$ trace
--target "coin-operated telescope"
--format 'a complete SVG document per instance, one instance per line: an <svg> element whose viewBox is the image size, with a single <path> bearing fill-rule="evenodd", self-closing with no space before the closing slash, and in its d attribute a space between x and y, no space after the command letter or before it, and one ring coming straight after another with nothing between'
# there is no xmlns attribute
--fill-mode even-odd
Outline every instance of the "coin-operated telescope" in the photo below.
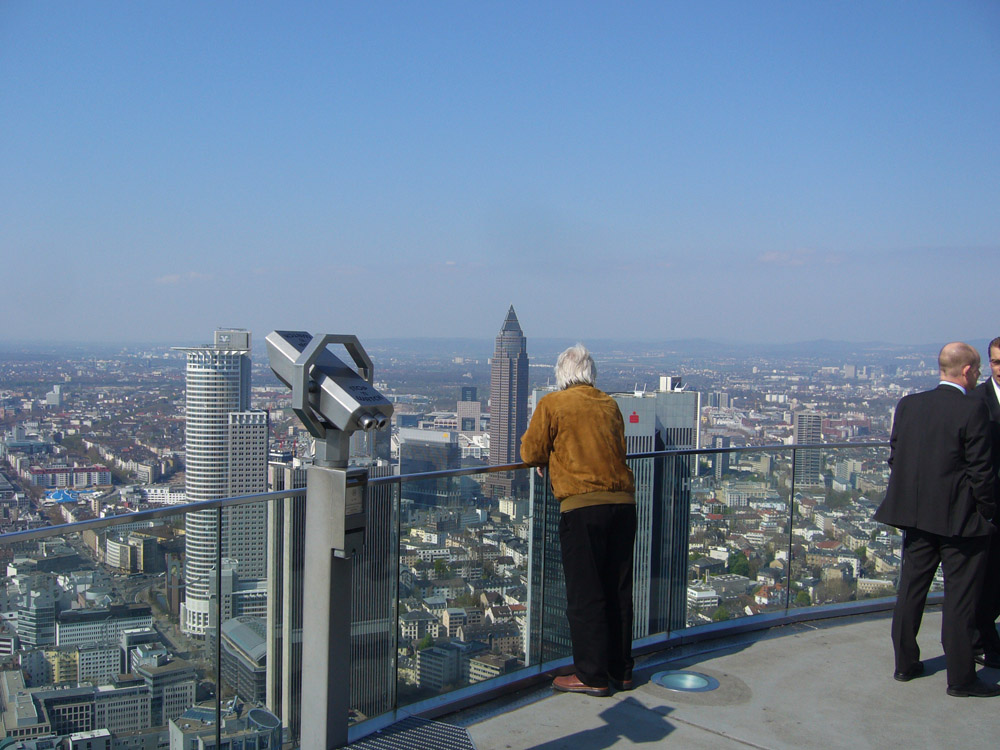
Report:
<svg viewBox="0 0 1000 750"><path fill-rule="evenodd" d="M316 440L315 462L307 469L305 536L304 605L303 652L311 656L303 662L302 687L302 714L311 718L302 725L301 747L330 748L346 746L349 702L351 582L353 556L363 549L367 522L367 469L348 466L351 433L387 428L393 409L392 404L372 386L374 366L355 335L312 334L302 331L273 331L266 338L270 367L278 378L292 390L292 409ZM342 344L357 367L356 371L327 349L328 344ZM388 534L391 530L375 528L368 533Z"/></svg>
<svg viewBox="0 0 1000 750"><path fill-rule="evenodd" d="M324 439L333 452L317 458L317 462L326 465L346 466L350 433L360 430L386 429L393 411L392 404L372 386L373 364L355 335L327 334L315 336L303 331L274 331L266 337L270 365L276 376L292 390L292 409L313 436ZM356 372L326 348L330 343L343 345L358 367Z"/></svg>
<svg viewBox="0 0 1000 750"><path fill-rule="evenodd" d="M362 548L366 521L366 496L367 473L364 469L347 469L351 434L357 430L368 431L387 428L393 409L392 404L372 386L373 364L355 335L326 334L314 336L304 331L273 331L266 338L270 365L276 376L292 390L292 409L316 440L314 465L307 473L307 505L331 505L329 522L332 526L332 546L336 557L348 557ZM330 343L343 345L358 367L357 372L326 348Z"/></svg>

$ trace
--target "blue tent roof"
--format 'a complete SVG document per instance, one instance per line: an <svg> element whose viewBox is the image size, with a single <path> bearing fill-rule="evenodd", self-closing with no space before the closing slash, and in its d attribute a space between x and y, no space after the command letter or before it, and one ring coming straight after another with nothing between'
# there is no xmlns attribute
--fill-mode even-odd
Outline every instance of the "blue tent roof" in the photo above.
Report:
<svg viewBox="0 0 1000 750"><path fill-rule="evenodd" d="M60 489L46 492L46 498L60 503L65 502L77 502L81 494L77 491Z"/></svg>

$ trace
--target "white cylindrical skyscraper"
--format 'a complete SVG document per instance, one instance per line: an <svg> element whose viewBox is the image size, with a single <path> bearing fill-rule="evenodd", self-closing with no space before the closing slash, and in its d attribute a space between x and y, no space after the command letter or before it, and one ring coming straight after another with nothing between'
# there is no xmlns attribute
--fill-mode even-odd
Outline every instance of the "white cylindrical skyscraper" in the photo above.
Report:
<svg viewBox="0 0 1000 750"><path fill-rule="evenodd" d="M176 348L187 355L185 431L186 496L190 502L218 499L231 495L233 486L238 486L241 494L266 491L267 417L265 412L250 412L250 332L243 330L217 330L213 346ZM210 625L209 577L214 571L218 557L218 510L206 510L187 514L185 522L185 600L182 606L181 621L183 632L202 637ZM242 543L233 544L224 533L222 556L240 560L240 547L249 544L259 550L263 545L265 511L253 505L233 509L241 515L260 516L259 525L252 518L240 528ZM251 441L259 450L233 450L233 427L250 431ZM262 563L259 571L240 571L245 574L264 576ZM246 418L235 420L232 415L244 412Z"/></svg>

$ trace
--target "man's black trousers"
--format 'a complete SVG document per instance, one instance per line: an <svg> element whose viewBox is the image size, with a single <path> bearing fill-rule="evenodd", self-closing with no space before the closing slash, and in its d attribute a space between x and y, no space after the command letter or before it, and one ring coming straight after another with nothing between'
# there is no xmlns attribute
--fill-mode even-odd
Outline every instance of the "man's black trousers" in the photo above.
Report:
<svg viewBox="0 0 1000 750"><path fill-rule="evenodd" d="M977 638L974 646L977 653L985 653L993 655L1000 655L1000 636L997 631L996 621L1000 614L1000 533L991 537L983 589L980 599L980 604L977 619Z"/></svg>
<svg viewBox="0 0 1000 750"><path fill-rule="evenodd" d="M567 610L577 677L586 685L606 687L609 677L618 681L632 679L633 561L636 528L636 509L634 504L608 504L583 507L561 514L559 530L566 584Z"/></svg>
<svg viewBox="0 0 1000 750"><path fill-rule="evenodd" d="M942 644L945 651L948 687L963 687L976 679L973 644L977 634L976 623L977 607L982 589L990 537L984 536L963 538L942 536L914 529L906 529L904 535L902 567L891 629L895 653L895 671L903 672L912 668L920 658L916 637L919 629L928 591L939 563L944 574L945 586L942 619Z"/></svg>

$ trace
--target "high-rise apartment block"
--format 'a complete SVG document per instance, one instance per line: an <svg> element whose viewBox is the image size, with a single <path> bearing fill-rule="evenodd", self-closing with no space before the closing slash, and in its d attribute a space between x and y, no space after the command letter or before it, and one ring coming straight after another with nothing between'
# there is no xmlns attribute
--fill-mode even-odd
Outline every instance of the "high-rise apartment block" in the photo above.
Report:
<svg viewBox="0 0 1000 750"><path fill-rule="evenodd" d="M491 362L490 405L490 466L516 463L520 461L520 440L527 428L528 398L528 359L526 351L526 340L512 305L496 338L494 352ZM487 488L495 496L510 496L524 493L527 481L513 472L502 472L490 475Z"/></svg>
<svg viewBox="0 0 1000 750"><path fill-rule="evenodd" d="M794 481L797 488L824 485L821 474L822 466L822 453L819 449L805 450L796 450L794 461ZM795 413L793 418L794 428L794 442L798 445L822 443L822 426L823 414L807 411L800 411Z"/></svg>
<svg viewBox="0 0 1000 750"><path fill-rule="evenodd" d="M27 647L35 647L56 643L56 603L53 593L49 590L36 590L28 591L20 608L17 623L17 629L21 642Z"/></svg>
<svg viewBox="0 0 1000 750"><path fill-rule="evenodd" d="M48 392L45 397L45 405L60 408L64 405L63 385L59 384L54 384L52 391Z"/></svg>
<svg viewBox="0 0 1000 750"><path fill-rule="evenodd" d="M714 391L709 393L708 402L708 406L710 407L726 409L730 408L730 395L726 392Z"/></svg>
<svg viewBox="0 0 1000 750"><path fill-rule="evenodd" d="M266 412L250 410L250 332L238 329L216 330L213 345L177 349L186 353L185 469L187 500L193 502L266 491L268 418ZM185 601L182 607L181 623L183 631L193 636L204 636L212 626L209 581L221 557L235 560L238 573L245 578L262 578L265 574L265 545L266 503L256 503L223 510L220 550L219 545L219 513L214 509L187 514L185 524Z"/></svg>
<svg viewBox="0 0 1000 750"><path fill-rule="evenodd" d="M731 454L727 452L710 455L713 475L716 480L721 480L729 471ZM724 449L729 448L731 444L731 440L729 436L715 435L712 441L712 448L717 449Z"/></svg>
<svg viewBox="0 0 1000 750"><path fill-rule="evenodd" d="M482 429L481 403L478 399L476 386L463 386L461 390L461 397L457 404L456 412L459 430L463 432L478 431Z"/></svg>

